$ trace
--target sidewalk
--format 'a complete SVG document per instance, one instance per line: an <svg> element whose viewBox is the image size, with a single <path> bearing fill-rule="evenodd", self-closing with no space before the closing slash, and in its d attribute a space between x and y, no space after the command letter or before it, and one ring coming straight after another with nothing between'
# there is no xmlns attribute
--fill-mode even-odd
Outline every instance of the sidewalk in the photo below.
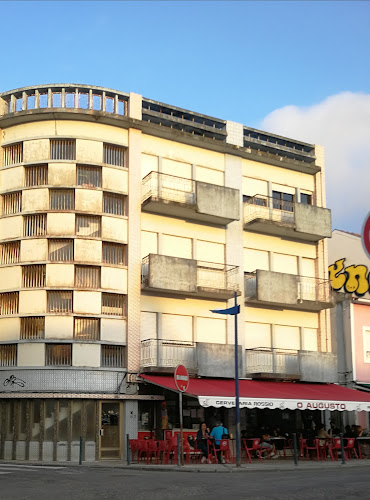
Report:
<svg viewBox="0 0 370 500"><path fill-rule="evenodd" d="M83 462L81 466L76 462L52 462L18 461L8 461L0 460L0 465L5 463L9 465L36 466L53 466L73 468L79 467L86 468L112 468L116 469L141 471L184 472L213 473L244 473L262 471L271 472L284 471L323 470L321 469L329 470L345 468L349 468L370 467L370 460L366 459L359 460L353 459L344 464L340 461L304 461L300 460L296 466L292 460L282 460L266 461L262 463L256 462L249 464L244 463L238 468L233 464L194 464L181 466L160 464L156 465L152 464L146 465L145 462L141 464L134 463L129 465L124 461L109 460L97 462Z"/></svg>

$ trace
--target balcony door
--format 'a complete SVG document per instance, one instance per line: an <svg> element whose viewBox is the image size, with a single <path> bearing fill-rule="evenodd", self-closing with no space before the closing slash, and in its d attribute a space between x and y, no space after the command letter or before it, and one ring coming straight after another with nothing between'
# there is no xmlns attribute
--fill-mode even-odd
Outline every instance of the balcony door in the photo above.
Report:
<svg viewBox="0 0 370 500"><path fill-rule="evenodd" d="M122 402L100 402L100 421L99 444L99 459L121 459L122 455Z"/></svg>

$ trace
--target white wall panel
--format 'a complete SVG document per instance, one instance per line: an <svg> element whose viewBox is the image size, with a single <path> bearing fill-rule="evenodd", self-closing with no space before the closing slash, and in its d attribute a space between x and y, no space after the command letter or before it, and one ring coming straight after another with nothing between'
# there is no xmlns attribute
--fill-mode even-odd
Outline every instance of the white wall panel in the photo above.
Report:
<svg viewBox="0 0 370 500"><path fill-rule="evenodd" d="M273 255L273 271L283 273L293 274L297 275L298 273L297 260L296 256L280 254L275 252Z"/></svg>
<svg viewBox="0 0 370 500"><path fill-rule="evenodd" d="M155 312L151 312L141 311L141 340L153 339L157 338L157 315Z"/></svg>
<svg viewBox="0 0 370 500"><path fill-rule="evenodd" d="M273 347L276 348L293 349L300 350L300 332L299 327L280 325L275 325Z"/></svg>
<svg viewBox="0 0 370 500"><path fill-rule="evenodd" d="M271 347L271 325L264 323L259 323L245 322L244 334L245 336L245 346L248 350L248 348L266 347Z"/></svg>
<svg viewBox="0 0 370 500"><path fill-rule="evenodd" d="M244 255L244 272L250 272L254 271L258 269L265 270L269 270L269 254L267 251L263 251L245 248L243 249Z"/></svg>
<svg viewBox="0 0 370 500"><path fill-rule="evenodd" d="M225 344L226 342L226 319L208 318L198 317L196 320L197 324L196 335L195 341L199 342L203 342Z"/></svg>
<svg viewBox="0 0 370 500"><path fill-rule="evenodd" d="M161 244L160 253L164 255L184 258L191 259L192 257L192 239L163 234L161 237Z"/></svg>
<svg viewBox="0 0 370 500"><path fill-rule="evenodd" d="M162 339L184 341L192 341L193 336L192 333L192 316L187 316L171 314L162 314Z"/></svg>

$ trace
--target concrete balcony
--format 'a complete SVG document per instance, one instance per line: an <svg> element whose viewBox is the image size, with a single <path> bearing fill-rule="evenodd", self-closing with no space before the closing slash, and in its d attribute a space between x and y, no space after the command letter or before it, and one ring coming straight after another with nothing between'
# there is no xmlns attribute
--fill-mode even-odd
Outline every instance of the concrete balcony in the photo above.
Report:
<svg viewBox="0 0 370 500"><path fill-rule="evenodd" d="M142 210L144 211L177 217L181 218L206 222L221 225L226 225L235 220L239 220L240 216L239 203L239 191L231 188L192 180L156 172L151 172L142 180Z"/></svg>
<svg viewBox="0 0 370 500"><path fill-rule="evenodd" d="M331 212L329 209L311 205L275 199L271 197L256 195L247 199L244 203L244 229L250 231L277 236L306 241L316 242L325 238L331 237Z"/></svg>
<svg viewBox="0 0 370 500"><path fill-rule="evenodd" d="M213 298L224 300L228 299L234 296L235 291L239 293L238 278L239 268L234 266L206 262L155 254L150 254L142 260L142 274L141 281L143 290L161 293L172 293L190 296Z"/></svg>
<svg viewBox="0 0 370 500"><path fill-rule="evenodd" d="M254 379L297 380L309 382L336 383L338 380L337 365L337 359L336 355L332 353L297 350L270 348L254 348L246 350L246 376Z"/></svg>
<svg viewBox="0 0 370 500"><path fill-rule="evenodd" d="M140 363L141 371L145 372L164 373L173 373L175 367L179 364L186 366L190 374L207 377L218 377L233 378L235 374L234 369L234 346L230 345L207 343L198 343L183 341L149 339L141 342L141 359ZM239 373L242 377L242 349L239 345Z"/></svg>
<svg viewBox="0 0 370 500"><path fill-rule="evenodd" d="M245 273L245 299L246 303L252 303L261 305L282 307L290 309L294 309L310 311L319 311L329 308L334 307L335 303L330 281L310 277L306 277L283 273L274 272L262 270L257 270L251 273Z"/></svg>

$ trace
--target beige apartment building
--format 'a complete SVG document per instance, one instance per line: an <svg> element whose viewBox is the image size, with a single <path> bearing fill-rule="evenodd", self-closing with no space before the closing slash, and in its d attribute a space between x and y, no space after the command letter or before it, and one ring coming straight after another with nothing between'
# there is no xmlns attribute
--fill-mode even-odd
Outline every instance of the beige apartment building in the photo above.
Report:
<svg viewBox="0 0 370 500"><path fill-rule="evenodd" d="M238 316L241 378L320 382L337 382L336 357L332 350L328 307L334 305L327 276L327 254L325 238L331 236L330 210L325 208L323 148L147 99L139 95L98 87L63 84L28 87L0 93L0 183L1 205L0 227L1 249L0 280L0 459L41 460L78 460L80 436L83 440L83 461L123 457L126 439L154 426L166 397L162 390L140 378L140 374L170 374L178 363L185 364L192 375L206 379L232 379L234 372L234 318L215 314L210 310L231 307L236 291L241 310ZM203 416L199 407L189 405L186 425L193 428Z"/></svg>

